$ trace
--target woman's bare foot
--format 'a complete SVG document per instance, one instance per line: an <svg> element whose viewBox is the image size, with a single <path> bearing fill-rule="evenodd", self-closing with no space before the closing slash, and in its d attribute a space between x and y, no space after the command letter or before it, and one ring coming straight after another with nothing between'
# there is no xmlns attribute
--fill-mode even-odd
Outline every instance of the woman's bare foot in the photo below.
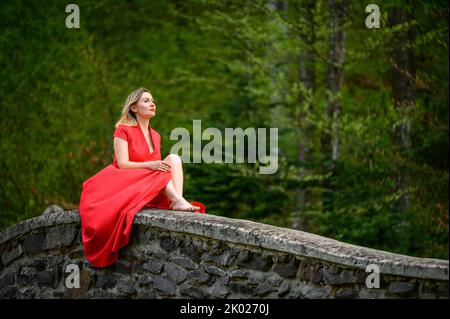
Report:
<svg viewBox="0 0 450 319"><path fill-rule="evenodd" d="M192 205L187 201L183 198L181 196L179 199L174 201L170 206L171 211L172 210L181 211L196 211L200 209L200 207L194 206Z"/></svg>

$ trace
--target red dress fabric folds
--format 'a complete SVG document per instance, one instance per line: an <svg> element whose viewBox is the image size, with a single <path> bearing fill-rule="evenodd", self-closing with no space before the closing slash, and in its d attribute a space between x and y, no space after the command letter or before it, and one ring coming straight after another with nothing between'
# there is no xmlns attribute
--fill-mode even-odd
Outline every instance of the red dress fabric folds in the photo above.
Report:
<svg viewBox="0 0 450 319"><path fill-rule="evenodd" d="M147 169L122 169L118 167L116 155L114 155L114 161L82 184L82 189L79 206L82 232L82 240L86 257L91 264L96 267L106 267L116 262L118 258L118 250L128 243L134 218L137 212L146 207L151 208L170 209L171 200L164 195L163 190L172 177L170 171L158 171ZM118 137L128 142L129 161L138 162L161 160L160 144L161 140L159 133L150 127L150 134L154 147L152 153L139 125L133 126L119 125L112 136ZM198 202L191 202L192 205L201 207L200 213L205 213L205 206Z"/></svg>

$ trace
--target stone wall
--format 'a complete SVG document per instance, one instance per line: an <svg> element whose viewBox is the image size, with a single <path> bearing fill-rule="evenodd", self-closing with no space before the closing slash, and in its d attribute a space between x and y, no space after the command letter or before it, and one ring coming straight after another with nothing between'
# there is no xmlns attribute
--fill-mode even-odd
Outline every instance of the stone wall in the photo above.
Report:
<svg viewBox="0 0 450 319"><path fill-rule="evenodd" d="M22 222L0 233L0 298L448 298L448 261L410 257L352 245L308 233L241 220L209 215L157 210L142 210L135 218L130 243L120 251L119 261L114 265L105 269L95 269L85 259L81 241L79 216L77 210L45 215ZM366 279L369 274L366 270L367 264L376 264L380 271L380 288L366 288ZM80 288L68 288L66 281L71 272L66 272L71 264L77 265L80 272Z"/></svg>

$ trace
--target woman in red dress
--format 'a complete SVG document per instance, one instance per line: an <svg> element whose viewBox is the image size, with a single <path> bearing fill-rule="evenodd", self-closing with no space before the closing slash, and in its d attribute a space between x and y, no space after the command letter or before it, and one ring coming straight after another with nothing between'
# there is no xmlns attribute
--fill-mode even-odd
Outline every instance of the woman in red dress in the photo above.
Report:
<svg viewBox="0 0 450 319"><path fill-rule="evenodd" d="M83 182L79 206L82 232L82 240L86 257L94 267L105 267L117 262L119 249L128 243L132 225L135 216L143 207L166 209L191 212L205 213L205 206L198 202L189 202L183 198L183 174L181 158L177 155L171 154L161 161L160 145L161 137L150 125L150 119L155 116L156 106L152 95L146 88L139 88L129 95L123 107L122 113L113 135L114 143L114 162Z"/></svg>

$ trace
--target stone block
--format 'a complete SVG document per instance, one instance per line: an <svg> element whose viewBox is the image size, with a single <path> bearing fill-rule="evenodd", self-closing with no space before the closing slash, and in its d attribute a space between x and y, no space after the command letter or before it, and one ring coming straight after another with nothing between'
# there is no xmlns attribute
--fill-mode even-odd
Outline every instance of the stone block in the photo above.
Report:
<svg viewBox="0 0 450 319"><path fill-rule="evenodd" d="M169 237L162 237L160 241L160 247L167 252L171 252L175 250L176 250L176 246L175 241L173 238Z"/></svg>
<svg viewBox="0 0 450 319"><path fill-rule="evenodd" d="M161 276L155 276L153 280L154 289L155 287L159 292L160 294L165 295L174 295L176 288L176 286L168 279Z"/></svg>
<svg viewBox="0 0 450 319"><path fill-rule="evenodd" d="M180 253L185 256L186 256L195 262L199 262L201 259L202 254L200 250L194 245L192 244L188 244L190 245L182 246L180 248Z"/></svg>
<svg viewBox="0 0 450 319"><path fill-rule="evenodd" d="M404 294L409 293L413 291L415 287L414 283L406 282L391 282L388 289L391 293L398 294Z"/></svg>
<svg viewBox="0 0 450 319"><path fill-rule="evenodd" d="M8 285L0 289L0 298L3 299L15 299L17 296L18 291L17 287L12 285Z"/></svg>
<svg viewBox="0 0 450 319"><path fill-rule="evenodd" d="M96 280L96 284L95 282L96 287L104 289L107 288L111 288L115 287L117 283L117 279L116 275L112 274L104 273L103 274L99 274Z"/></svg>
<svg viewBox="0 0 450 319"><path fill-rule="evenodd" d="M335 298L338 299L353 299L358 297L358 291L356 290L357 289L344 287L344 288L337 289L335 293Z"/></svg>
<svg viewBox="0 0 450 319"><path fill-rule="evenodd" d="M329 286L323 286L325 287L315 288L311 289L305 292L303 297L307 299L325 299L329 297L332 291L332 288Z"/></svg>
<svg viewBox="0 0 450 319"><path fill-rule="evenodd" d="M294 259L296 258L291 258L293 259L287 261L281 262L277 262L273 264L272 271L276 272L277 273L282 277L291 278L296 276L298 268L298 262Z"/></svg>
<svg viewBox="0 0 450 319"><path fill-rule="evenodd" d="M133 282L129 279L124 278L124 279L119 280L117 284L117 290L121 293L123 293L129 295L135 293L136 291L135 287Z"/></svg>
<svg viewBox="0 0 450 319"><path fill-rule="evenodd" d="M3 251L1 254L1 261L2 267L7 266L13 261L22 256L23 254L23 250L21 245L19 244L15 244L11 249L7 251Z"/></svg>
<svg viewBox="0 0 450 319"><path fill-rule="evenodd" d="M37 253L43 251L43 249L45 241L45 236L46 236L45 232L42 231L34 233L30 233L24 238L23 247L26 255L32 255Z"/></svg>
<svg viewBox="0 0 450 319"><path fill-rule="evenodd" d="M342 279L340 275L340 273L341 269L335 265L334 265L323 268L323 280L324 284L329 285L341 285L342 283Z"/></svg>
<svg viewBox="0 0 450 319"><path fill-rule="evenodd" d="M72 245L75 239L78 234L78 228L74 225L58 225L60 226L53 227L48 230L45 237L45 241L43 245L43 250L49 250L53 249Z"/></svg>
<svg viewBox="0 0 450 319"><path fill-rule="evenodd" d="M157 296L156 295L155 291L152 289L144 288L146 289L138 288L137 291L137 298L142 299L156 299Z"/></svg>
<svg viewBox="0 0 450 319"><path fill-rule="evenodd" d="M182 296L186 296L198 299L202 299L206 297L206 296L205 292L201 289L197 287L191 286L187 284L184 284L179 287L179 291Z"/></svg>
<svg viewBox="0 0 450 319"><path fill-rule="evenodd" d="M226 275L226 272L223 270L215 266L211 265L210 265L205 268L206 272L213 275L222 277Z"/></svg>
<svg viewBox="0 0 450 319"><path fill-rule="evenodd" d="M179 284L186 280L188 272L186 270L179 266L173 264L167 263L164 267L164 272L166 273L167 277L174 281L177 284Z"/></svg>
<svg viewBox="0 0 450 319"><path fill-rule="evenodd" d="M56 287L57 283L57 276L54 271L40 271L36 273L36 277L38 285L40 286L51 287Z"/></svg>
<svg viewBox="0 0 450 319"><path fill-rule="evenodd" d="M189 273L189 277L193 282L198 283L203 283L207 282L210 278L210 277L206 272L204 269L197 269L199 270L194 270Z"/></svg>
<svg viewBox="0 0 450 319"><path fill-rule="evenodd" d="M15 283L15 272L11 269L7 269L1 273L0 276L0 289L8 285L11 285Z"/></svg>
<svg viewBox="0 0 450 319"><path fill-rule="evenodd" d="M273 260L268 256L263 256L259 254L254 253L253 252L247 262L244 263L244 266L250 269L256 270L259 271L269 271L271 268L273 264Z"/></svg>
<svg viewBox="0 0 450 319"><path fill-rule="evenodd" d="M184 268L189 269L197 269L198 267L198 265L191 260L191 259L183 257L175 257L177 258L172 258L172 260L175 264L179 265Z"/></svg>
<svg viewBox="0 0 450 319"><path fill-rule="evenodd" d="M268 281L264 281L263 283L257 286L256 290L256 294L262 296L260 295L264 295L270 292L276 291L279 289L271 285L270 284Z"/></svg>
<svg viewBox="0 0 450 319"><path fill-rule="evenodd" d="M133 264L126 260L118 260L112 267L112 271L120 274L127 275L131 275L131 274L133 270Z"/></svg>
<svg viewBox="0 0 450 319"><path fill-rule="evenodd" d="M155 274L161 274L161 273L163 270L163 264L159 259L152 257L150 257L143 265L143 269Z"/></svg>
<svg viewBox="0 0 450 319"><path fill-rule="evenodd" d="M247 284L229 281L229 289L234 292L238 294L250 295L252 296L257 294L257 290L254 287Z"/></svg>
<svg viewBox="0 0 450 319"><path fill-rule="evenodd" d="M238 269L234 270L232 270L227 272L229 277L232 278L248 278L250 274L246 271Z"/></svg>
<svg viewBox="0 0 450 319"><path fill-rule="evenodd" d="M213 298L217 298L222 299L227 297L230 293L230 292L227 286L222 284L220 283L222 282L217 281L216 283L211 286L208 290L209 295Z"/></svg>

